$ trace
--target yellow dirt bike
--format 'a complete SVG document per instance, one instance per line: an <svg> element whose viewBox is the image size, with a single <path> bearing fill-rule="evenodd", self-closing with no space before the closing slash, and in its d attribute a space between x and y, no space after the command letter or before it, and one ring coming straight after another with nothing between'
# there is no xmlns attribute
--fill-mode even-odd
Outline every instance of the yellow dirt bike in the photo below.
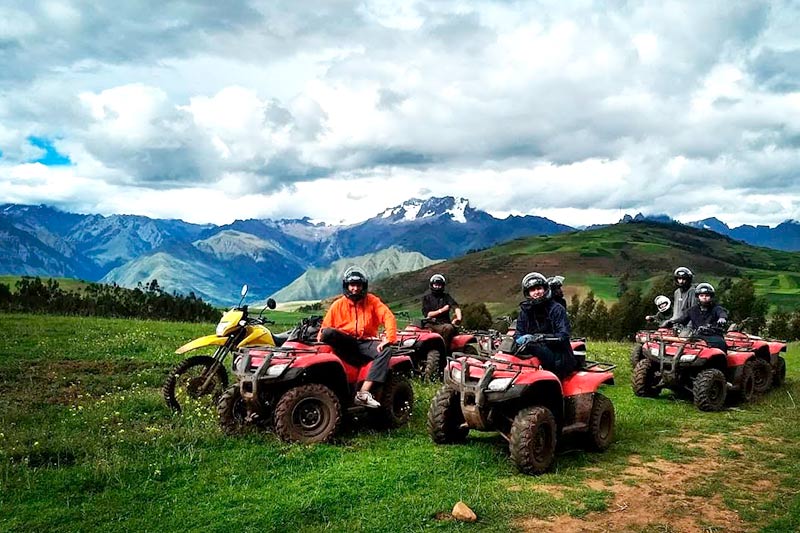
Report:
<svg viewBox="0 0 800 533"><path fill-rule="evenodd" d="M176 354L182 354L205 347L217 346L213 355L195 355L184 360L169 373L162 387L162 394L168 406L179 413L186 401L207 396L214 403L228 386L228 375L224 365L224 361L229 352L237 348L253 345L281 345L287 335L273 334L266 325L275 323L259 315L253 316L248 315L248 305L242 305L249 286L243 285L241 293L241 300L237 306L224 313L216 327L216 333L195 339L185 344L176 350ZM268 309L274 309L277 305L271 297L267 302Z"/></svg>

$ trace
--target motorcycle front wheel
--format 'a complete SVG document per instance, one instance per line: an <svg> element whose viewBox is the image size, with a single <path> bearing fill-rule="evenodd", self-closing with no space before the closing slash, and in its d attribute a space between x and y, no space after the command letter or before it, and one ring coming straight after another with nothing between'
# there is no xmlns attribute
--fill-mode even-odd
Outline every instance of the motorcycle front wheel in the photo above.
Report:
<svg viewBox="0 0 800 533"><path fill-rule="evenodd" d="M217 364L214 358L210 356L193 356L183 361L172 370L167 377L162 387L162 394L165 401L170 408L177 412L181 412L189 403L207 400L209 406L214 406L222 393L228 386L228 375L221 364ZM210 372L213 372L209 381L208 377Z"/></svg>

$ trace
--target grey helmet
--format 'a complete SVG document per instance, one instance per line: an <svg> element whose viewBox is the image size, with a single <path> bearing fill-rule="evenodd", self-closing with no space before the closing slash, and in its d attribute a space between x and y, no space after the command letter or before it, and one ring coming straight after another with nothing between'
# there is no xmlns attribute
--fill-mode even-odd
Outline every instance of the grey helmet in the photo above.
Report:
<svg viewBox="0 0 800 533"><path fill-rule="evenodd" d="M342 279L342 288L344 296L354 301L362 300L366 295L368 291L368 278L361 268L354 266L350 266L345 272ZM348 289L348 285L353 283L362 285L362 290L354 295Z"/></svg>
<svg viewBox="0 0 800 533"><path fill-rule="evenodd" d="M540 273L536 272L532 272L525 275L521 283L523 296L534 304L543 303L551 298L551 290L546 277ZM541 286L545 288L545 292L543 296L535 299L530 297L529 293L530 289L537 286Z"/></svg>
<svg viewBox="0 0 800 533"><path fill-rule="evenodd" d="M684 279L688 280L686 284L687 289L691 285L693 278L693 272L687 267L682 266L675 269L673 275L675 282L678 286L683 286L679 281L679 279Z"/></svg>

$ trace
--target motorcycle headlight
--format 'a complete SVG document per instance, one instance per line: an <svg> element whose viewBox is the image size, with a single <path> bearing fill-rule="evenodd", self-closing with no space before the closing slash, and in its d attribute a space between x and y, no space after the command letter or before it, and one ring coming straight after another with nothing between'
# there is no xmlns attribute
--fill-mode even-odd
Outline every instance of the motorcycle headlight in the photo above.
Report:
<svg viewBox="0 0 800 533"><path fill-rule="evenodd" d="M232 323L228 322L221 322L217 324L216 331L216 335L219 336L224 336L225 332L230 325Z"/></svg>
<svg viewBox="0 0 800 533"><path fill-rule="evenodd" d="M284 371L289 365L289 363L285 363L283 364L279 364L270 366L267 371L267 376L272 376L272 377L281 375Z"/></svg>
<svg viewBox="0 0 800 533"><path fill-rule="evenodd" d="M492 379L488 386L488 391L502 391L507 389L510 385L513 380L512 376L505 378Z"/></svg>
<svg viewBox="0 0 800 533"><path fill-rule="evenodd" d="M451 371L451 376L454 381L460 382L462 374L460 369L454 367Z"/></svg>
<svg viewBox="0 0 800 533"><path fill-rule="evenodd" d="M691 363L695 361L697 357L697 355L693 354L685 354L680 357L679 361L682 363Z"/></svg>

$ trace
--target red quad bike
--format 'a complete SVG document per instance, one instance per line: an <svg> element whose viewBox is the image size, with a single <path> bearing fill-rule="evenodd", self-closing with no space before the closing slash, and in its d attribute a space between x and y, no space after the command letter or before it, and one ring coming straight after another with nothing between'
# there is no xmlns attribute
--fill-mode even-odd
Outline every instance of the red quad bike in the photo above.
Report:
<svg viewBox="0 0 800 533"><path fill-rule="evenodd" d="M409 324L402 330L398 331L397 335L400 346L411 350L414 367L417 373L428 379L436 379L441 375L447 356L456 351L474 353L478 353L476 336L472 334L458 334L453 337L449 347L446 347L442 336L427 327L437 322L430 319L423 319L415 323Z"/></svg>
<svg viewBox="0 0 800 533"><path fill-rule="evenodd" d="M720 330L707 326L702 326L694 330L685 330L681 336L662 335L645 343L643 351L644 358L637 363L632 375L633 392L639 397L657 397L662 389L668 388L680 395L691 394L695 404L701 411L718 411L723 409L729 388L742 402L751 400L755 392L755 373L758 360L754 352L742 350L728 350L727 356L722 350L709 345L697 335L720 335Z"/></svg>
<svg viewBox="0 0 800 533"><path fill-rule="evenodd" d="M251 423L273 428L280 439L289 442L313 443L329 441L337 432L344 417L364 415L376 425L395 428L402 426L408 422L413 406L413 391L409 379L412 369L412 363L407 350L392 347L397 352L390 358L390 372L383 386L373 388L373 393L382 406L376 410L353 404L355 394L369 372L371 361L361 366L353 366L339 357L329 345L309 340L315 336L294 333L282 346L245 347L238 350L233 363L233 370L238 382L223 393L217 405L220 426L228 433L234 433Z"/></svg>
<svg viewBox="0 0 800 533"><path fill-rule="evenodd" d="M772 387L780 387L785 382L786 372L786 364L785 359L781 354L787 351L786 341L764 338L744 332L742 328L749 321L746 319L738 324L731 324L724 337L729 351L744 352L753 352L756 357L754 372L755 386L755 393L765 393Z"/></svg>
<svg viewBox="0 0 800 533"><path fill-rule="evenodd" d="M676 334L674 328L660 327L655 330L640 330L635 335L635 343L631 351L630 358L631 367L635 368L639 361L645 358L644 351L644 345L649 342L653 341L656 342L665 336L675 336Z"/></svg>
<svg viewBox="0 0 800 533"><path fill-rule="evenodd" d="M554 461L557 443L564 434L579 434L588 448L601 451L609 447L613 439L615 414L612 402L597 391L601 384L614 384L613 365L589 361L561 382L555 374L541 368L537 358L519 354L525 347L517 348L512 338L506 338L492 357L470 354L456 354L448 360L444 375L444 384L432 400L428 414L428 431L433 441L438 444L465 442L470 429L499 432L508 441L511 459L522 473L534 475L547 471Z"/></svg>

